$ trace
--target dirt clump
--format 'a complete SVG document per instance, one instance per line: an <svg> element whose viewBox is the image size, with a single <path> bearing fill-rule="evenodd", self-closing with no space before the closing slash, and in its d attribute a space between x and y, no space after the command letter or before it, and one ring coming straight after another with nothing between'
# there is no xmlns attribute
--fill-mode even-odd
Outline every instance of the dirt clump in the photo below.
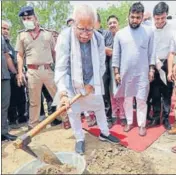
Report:
<svg viewBox="0 0 176 175"><path fill-rule="evenodd" d="M36 174L77 174L77 172L76 168L73 167L67 164L62 164L64 165L46 165L38 169Z"/></svg>
<svg viewBox="0 0 176 175"><path fill-rule="evenodd" d="M125 173L130 174L141 174L145 172L146 173L154 173L154 171L151 167L151 162L145 159L143 155L136 153L124 147L115 145L117 146L106 147L108 148L94 150L91 154L91 155L87 163L88 163L87 170L90 172L88 173L103 174L112 174L116 173L121 174Z"/></svg>

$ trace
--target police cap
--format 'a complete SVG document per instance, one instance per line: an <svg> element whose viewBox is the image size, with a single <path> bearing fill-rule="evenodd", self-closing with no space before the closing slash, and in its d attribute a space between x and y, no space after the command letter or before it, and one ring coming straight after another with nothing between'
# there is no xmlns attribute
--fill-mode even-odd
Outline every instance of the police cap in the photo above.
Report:
<svg viewBox="0 0 176 175"><path fill-rule="evenodd" d="M33 7L29 6L24 6L26 7L22 7L20 10L19 15L18 13L19 17L24 16L28 16L35 15Z"/></svg>

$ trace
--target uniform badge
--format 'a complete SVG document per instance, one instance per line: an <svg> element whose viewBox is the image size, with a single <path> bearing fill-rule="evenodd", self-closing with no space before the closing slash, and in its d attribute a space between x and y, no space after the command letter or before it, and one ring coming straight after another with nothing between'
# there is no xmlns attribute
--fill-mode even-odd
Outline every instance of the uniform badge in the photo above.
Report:
<svg viewBox="0 0 176 175"><path fill-rule="evenodd" d="M24 12L24 15L27 16L29 14L26 12Z"/></svg>

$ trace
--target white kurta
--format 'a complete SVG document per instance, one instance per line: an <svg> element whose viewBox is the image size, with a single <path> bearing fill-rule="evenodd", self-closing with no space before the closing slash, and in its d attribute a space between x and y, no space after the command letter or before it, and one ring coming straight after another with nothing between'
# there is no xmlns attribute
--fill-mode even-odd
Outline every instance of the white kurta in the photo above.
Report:
<svg viewBox="0 0 176 175"><path fill-rule="evenodd" d="M135 97L142 100L146 101L148 96L149 88L149 80L148 76L149 70L149 66L155 64L155 58L153 50L153 32L151 28L146 26L141 25L138 29L133 29L129 26L126 27L117 33L114 40L113 53L112 63L112 67L116 67L120 68L121 83L114 92L114 94L118 97Z"/></svg>
<svg viewBox="0 0 176 175"><path fill-rule="evenodd" d="M57 93L55 97L55 102L58 106L60 101L59 98L59 92L64 91L68 93L69 98L73 98L76 95L74 90L73 83L73 72L71 69L71 53L72 55L71 49L72 51L71 36L70 38L71 33L70 28L68 28L61 32L60 36L59 34L59 39L56 46L56 57L55 76L55 80L57 88ZM102 133L107 136L109 135L108 123L107 123L104 104L102 96L102 94L90 94L88 95L83 97L77 100L70 108L67 112L68 114L70 123L77 141L83 141L85 138L84 131L83 133L82 126L80 116L81 111L95 111L96 119L97 119L97 123ZM95 67L93 68L99 70L102 76L103 76L105 68L105 51L104 40L102 36L98 32L94 32L97 38L97 45L98 49L97 58L95 54L94 55L93 59L99 59L99 64L95 64L92 66L98 66L100 67ZM93 81L94 82L89 82L94 88L98 87L98 86L97 82ZM93 76L93 80L97 80L94 74ZM82 57L82 59L86 59L86 57ZM77 79L81 78L79 75ZM77 49L81 49L79 46ZM103 85L101 82L101 86L103 87ZM90 54L91 56L94 54ZM78 66L81 64L77 64Z"/></svg>

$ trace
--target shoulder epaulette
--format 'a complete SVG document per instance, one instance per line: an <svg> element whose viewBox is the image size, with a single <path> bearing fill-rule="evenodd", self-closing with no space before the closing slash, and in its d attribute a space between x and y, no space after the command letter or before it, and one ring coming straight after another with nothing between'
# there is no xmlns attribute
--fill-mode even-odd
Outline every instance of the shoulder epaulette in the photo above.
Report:
<svg viewBox="0 0 176 175"><path fill-rule="evenodd" d="M25 29L21 29L23 30L19 30L18 33L25 32L27 30Z"/></svg>
<svg viewBox="0 0 176 175"><path fill-rule="evenodd" d="M42 27L41 25L40 28L40 29L46 31L52 32L50 29Z"/></svg>

